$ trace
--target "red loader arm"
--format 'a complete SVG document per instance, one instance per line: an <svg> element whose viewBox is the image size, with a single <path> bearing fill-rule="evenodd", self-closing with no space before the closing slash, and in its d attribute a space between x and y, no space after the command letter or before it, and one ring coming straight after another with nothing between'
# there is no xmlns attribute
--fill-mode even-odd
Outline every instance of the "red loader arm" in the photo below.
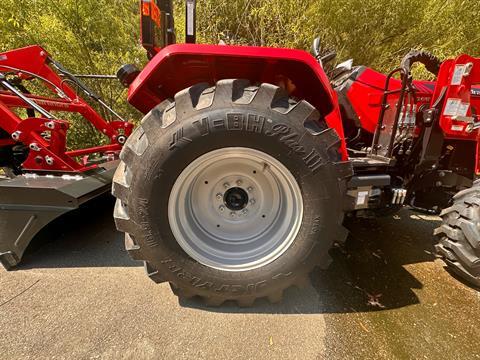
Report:
<svg viewBox="0 0 480 360"><path fill-rule="evenodd" d="M33 237L46 225L66 212L76 209L88 201L110 190L113 174L119 161L111 161L120 150L125 139L131 132L133 124L121 120L107 121L73 90L72 83L104 107L109 108L105 103L59 64L54 61L45 50L37 45L0 53L0 165L21 174L8 178L0 175L0 264L7 269L15 267L21 260L25 250ZM58 112L78 113L96 129L108 137L111 142L106 145L67 151L66 142L69 123L55 114ZM30 94L24 84L33 78L40 81L49 97ZM95 153L108 153L108 156L100 157L98 165L78 158ZM21 148L20 160L13 154L16 147ZM27 117L18 115L20 110L26 109Z"/></svg>
<svg viewBox="0 0 480 360"><path fill-rule="evenodd" d="M12 139L3 139L0 146L20 142L26 145L30 150L27 158L22 165L22 169L29 170L56 171L67 172L85 171L89 168L74 158L98 152L119 151L125 139L131 132L133 124L123 121L106 121L85 101L72 89L68 78L61 78L58 72L64 69L53 68L60 65L54 62L46 51L38 45L0 53L0 121L0 128L10 135ZM69 126L68 122L54 116L56 111L78 113L98 130L110 139L110 144L86 149L67 151L66 146L66 137ZM27 80L40 79L42 83L55 97L38 96L29 94L23 94L7 81L6 74L13 74L19 78ZM17 108L34 109L40 116L22 119L13 111ZM48 138L41 135L49 133Z"/></svg>

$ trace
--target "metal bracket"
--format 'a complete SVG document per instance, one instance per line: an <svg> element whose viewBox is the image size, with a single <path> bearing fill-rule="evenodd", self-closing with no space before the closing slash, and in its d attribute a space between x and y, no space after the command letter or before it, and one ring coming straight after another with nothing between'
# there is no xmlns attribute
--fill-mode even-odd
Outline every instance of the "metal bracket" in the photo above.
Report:
<svg viewBox="0 0 480 360"><path fill-rule="evenodd" d="M28 245L38 232L49 223L66 212L76 209L85 202L109 191L113 177L118 161L112 161L101 165L89 173L75 176L67 175L47 175L27 174L10 179L0 180L0 236L0 262L8 271L16 266L21 260Z"/></svg>

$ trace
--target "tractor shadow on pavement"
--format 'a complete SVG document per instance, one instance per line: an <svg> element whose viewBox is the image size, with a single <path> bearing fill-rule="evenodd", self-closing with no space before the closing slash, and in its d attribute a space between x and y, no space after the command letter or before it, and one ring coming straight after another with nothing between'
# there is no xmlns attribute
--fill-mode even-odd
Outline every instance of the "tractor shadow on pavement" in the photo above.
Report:
<svg viewBox="0 0 480 360"><path fill-rule="evenodd" d="M312 285L302 290L291 288L285 291L283 302L279 304L271 304L262 299L258 300L252 308L238 308L233 304L227 303L218 308L206 307L198 299L180 300L182 306L213 312L228 313L266 313L297 314L369 312L399 308L419 303L419 300L413 289L422 289L423 284L405 268L405 265L429 262L429 268L435 259L433 245L433 230L439 223L439 218L427 216L403 209L398 215L377 219L348 220L346 224L350 231L350 235L344 245L337 245L331 251L333 262L327 270L315 270L310 276Z"/></svg>
<svg viewBox="0 0 480 360"><path fill-rule="evenodd" d="M29 245L17 270L37 268L60 268L83 267L122 267L143 266L143 264L132 260L127 253L124 247L123 234L116 231L113 216L114 198L107 194L89 202L77 210L65 214L49 224L38 233Z"/></svg>
<svg viewBox="0 0 480 360"><path fill-rule="evenodd" d="M229 302L218 308L208 307L197 299L179 300L180 306L212 312L229 313L304 314L366 312L398 308L419 303L419 299L414 291L423 287L422 283L406 269L405 265L426 263L430 271L434 263L432 230L439 224L439 218L423 215L404 209L397 215L371 220L350 220L345 223L351 232L345 244L335 246L331 251L333 262L327 270L316 269L310 276L312 285L304 289L291 288L285 291L283 301L279 304L271 304L263 299L258 299L252 308L240 308ZM30 245L18 270L41 268L104 267L131 267L142 266L141 262L133 261L125 251L122 234L116 231L112 216L113 200L109 195L89 203L83 208L65 215L50 224L39 233Z"/></svg>

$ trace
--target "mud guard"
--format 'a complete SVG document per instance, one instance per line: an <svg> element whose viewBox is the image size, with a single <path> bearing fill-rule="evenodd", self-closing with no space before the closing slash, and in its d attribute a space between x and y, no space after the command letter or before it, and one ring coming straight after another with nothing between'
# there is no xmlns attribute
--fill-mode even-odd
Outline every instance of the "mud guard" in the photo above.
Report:
<svg viewBox="0 0 480 360"><path fill-rule="evenodd" d="M146 114L163 101L173 97L182 90L203 82L212 85L221 79L248 79L252 84L265 83L280 85L288 91L291 96L307 101L317 109L329 127L335 129L341 141L340 152L344 161L348 160L344 131L336 94L330 85L329 80L322 68L313 56L303 50L261 47L220 45L192 44L174 44L161 49L135 78L129 87L128 98L129 103L142 112Z"/></svg>
<svg viewBox="0 0 480 360"><path fill-rule="evenodd" d="M68 212L76 209L81 205L98 196L110 191L113 175L119 161L110 161L87 173L68 175L48 175L26 174L10 179L0 180L0 262L5 269L9 270L18 265L29 243L42 228L55 219Z"/></svg>

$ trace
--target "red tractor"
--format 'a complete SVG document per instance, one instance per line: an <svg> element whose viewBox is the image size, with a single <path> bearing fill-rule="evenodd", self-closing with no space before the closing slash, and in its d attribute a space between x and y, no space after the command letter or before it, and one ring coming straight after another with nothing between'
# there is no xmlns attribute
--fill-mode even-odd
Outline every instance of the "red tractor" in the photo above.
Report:
<svg viewBox="0 0 480 360"><path fill-rule="evenodd" d="M442 62L426 52L409 52L398 68L386 75L364 67L344 63L326 72L332 55L320 56L318 41L314 41L314 56L300 50L236 46L195 44L195 1L186 1L186 44L176 44L171 1L141 0L142 42L151 60L141 72L131 65L122 66L118 74L120 81L129 88L128 102L146 115L125 143L113 181L113 193L117 198L114 215L118 230L124 232L126 248L134 260L143 260L148 276L156 282L169 282L174 293L185 298L199 296L213 307L231 299L241 306L251 306L257 298L266 297L272 302L280 301L284 290L292 285L304 286L314 266L327 267L330 261L329 250L334 242L344 242L348 232L343 226L344 216L377 216L394 213L406 205L432 213L441 212L444 222L436 231L438 252L452 270L475 286L480 285L480 184L474 182L480 172L478 154L480 95L480 60L466 55ZM437 77L435 81L419 81L412 79L411 68L418 61Z"/></svg>
<svg viewBox="0 0 480 360"><path fill-rule="evenodd" d="M473 86L480 81L480 60L466 55L442 62L426 52L410 52L398 68L385 75L362 66L352 67L346 62L330 72L330 80L322 65L333 56L319 56L317 40L314 45L315 57L301 50L195 44L195 1L187 1L186 44L174 44L171 2L142 1L142 32L151 60L139 74L131 66L120 71L121 80L129 86L128 102L147 115L125 144L114 180L113 193L117 198L114 214L118 230L125 232L126 248L134 259L144 261L147 274L156 282L169 282L174 293L183 297L201 296L210 306L233 300L241 306L248 306L261 296L277 303L286 287L307 284L309 272L316 266L327 267L330 261L328 252L334 242L343 242L348 234L342 224L345 214L368 216L395 212L407 205L430 212L440 212L445 222L435 231L440 239L436 249L452 270L475 285L480 285L480 186L473 182L479 172L478 143L480 89ZM416 81L411 77L411 65L421 62L436 76L436 81Z"/></svg>

